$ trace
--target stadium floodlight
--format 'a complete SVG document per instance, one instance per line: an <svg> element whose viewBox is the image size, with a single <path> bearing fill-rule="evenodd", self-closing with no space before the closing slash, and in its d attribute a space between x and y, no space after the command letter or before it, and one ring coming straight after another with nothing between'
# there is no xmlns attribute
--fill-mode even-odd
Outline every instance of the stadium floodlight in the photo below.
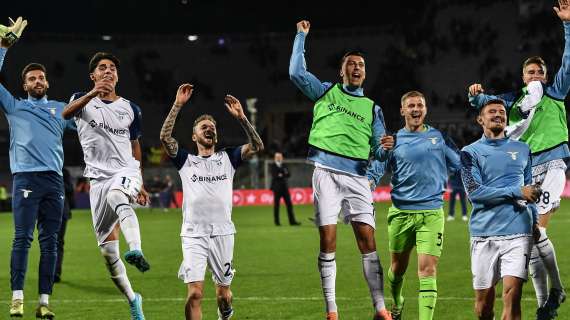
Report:
<svg viewBox="0 0 570 320"><path fill-rule="evenodd" d="M103 40L107 41L112 40L112 36L108 35L102 35L102 40Z"/></svg>
<svg viewBox="0 0 570 320"><path fill-rule="evenodd" d="M193 41L191 42L198 40L198 35L188 35L187 39L190 41Z"/></svg>

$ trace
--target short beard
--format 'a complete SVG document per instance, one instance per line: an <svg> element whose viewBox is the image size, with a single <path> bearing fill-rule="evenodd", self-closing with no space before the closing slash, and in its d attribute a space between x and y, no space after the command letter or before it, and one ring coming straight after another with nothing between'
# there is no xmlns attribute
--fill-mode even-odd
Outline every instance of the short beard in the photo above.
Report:
<svg viewBox="0 0 570 320"><path fill-rule="evenodd" d="M489 130L494 133L492 134L498 135L505 131L506 128L503 126L500 127L493 127L490 129Z"/></svg>
<svg viewBox="0 0 570 320"><path fill-rule="evenodd" d="M46 94L46 90L43 90L42 89L41 94L37 94L35 90L31 90L27 93L32 97L36 99L40 99L44 97Z"/></svg>
<svg viewBox="0 0 570 320"><path fill-rule="evenodd" d="M211 148L215 146L216 142L217 142L215 136L210 144L209 139L203 138L198 139L198 143L207 148Z"/></svg>

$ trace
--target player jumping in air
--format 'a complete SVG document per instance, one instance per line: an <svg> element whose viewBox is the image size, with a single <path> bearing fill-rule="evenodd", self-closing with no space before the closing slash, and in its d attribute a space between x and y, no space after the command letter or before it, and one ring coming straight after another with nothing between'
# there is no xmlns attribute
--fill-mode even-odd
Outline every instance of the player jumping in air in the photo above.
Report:
<svg viewBox="0 0 570 320"><path fill-rule="evenodd" d="M148 201L148 195L142 185L141 162L141 148L139 140L141 136L141 109L132 102L116 94L116 87L118 80L119 60L113 54L98 52L92 58L89 64L90 77L95 87L87 93L76 93L71 97L71 101L62 114L66 119L74 118L77 125L79 138L83 150L86 167L83 175L90 179L90 200L93 224L100 249L114 283L129 301L132 319L140 320L144 319L141 295L133 291L120 255L119 246L119 229L123 234L130 250L124 254L124 259L142 272L148 271L150 267L142 252L139 224L136 214L131 205L134 201L144 206Z"/></svg>
<svg viewBox="0 0 570 320"><path fill-rule="evenodd" d="M309 159L316 166L312 177L314 200L315 222L319 229L320 241L320 252L318 256L318 266L321 277L321 284L326 306L327 319L338 319L338 313L335 295L336 265L335 261L337 216L340 211L346 222L352 225L359 249L362 255L362 264L365 278L369 288L375 312L375 319L392 319L385 307L383 292L383 275L374 237L375 221L372 196L368 180L365 175L370 155L379 157L383 151L379 144L380 137L385 133L384 119L381 109L370 99L365 96L362 86L366 76L365 60L361 52L353 51L346 53L342 59L339 75L342 83L322 82L307 70L304 55L304 43L310 28L310 22L304 20L297 23L297 33L294 41L289 70L291 80L308 98L315 102L313 113L313 122L309 138Z"/></svg>

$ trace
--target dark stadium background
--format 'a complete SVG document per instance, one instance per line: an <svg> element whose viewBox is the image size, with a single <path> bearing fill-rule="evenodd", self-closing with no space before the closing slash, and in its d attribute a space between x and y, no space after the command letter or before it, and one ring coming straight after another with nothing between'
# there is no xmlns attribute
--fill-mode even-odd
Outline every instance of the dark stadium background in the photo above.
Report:
<svg viewBox="0 0 570 320"><path fill-rule="evenodd" d="M1 83L22 97L20 70L29 62L34 61L46 64L51 87L47 93L51 99L66 100L75 92L92 88L87 73L87 61L97 51L110 51L122 59L118 93L140 105L143 111L143 147L147 154L161 146L158 137L161 124L171 105L177 86L184 81L196 85L195 95L177 122L175 137L192 150L190 122L199 114L209 112L218 119L222 146L242 144L246 139L240 127L224 110L222 97L230 92L245 102L246 98L257 98L257 125L267 148L257 167L276 150L283 150L287 158L303 158L306 153L306 141L311 122L311 103L296 89L288 78L288 64L297 21L304 19L311 20L311 28L306 44L307 67L322 80L337 81L338 59L347 49L360 49L367 53L367 78L364 92L382 106L389 131L395 131L402 126L398 109L400 94L416 88L427 94L428 123L450 134L459 146L469 143L481 135L467 104L466 89L470 83L481 82L490 93L516 89L520 84L520 65L524 58L533 55L541 55L546 59L551 76L559 68L563 45L563 32L561 23L552 10L553 1L365 1L335 2L307 1L202 1L191 0L164 1L63 1L12 2L3 4L0 22L7 24L7 17L25 16L30 22L20 41L8 51L0 76ZM82 154L75 133L67 133L64 142L66 167L79 168L72 173L79 175L82 162ZM10 184L8 160L9 138L7 121L1 120L0 128L0 183ZM147 175L163 168L170 168L168 160L157 166L146 158ZM238 186L255 187L258 183L242 173L245 181ZM256 172L256 163L249 170Z"/></svg>

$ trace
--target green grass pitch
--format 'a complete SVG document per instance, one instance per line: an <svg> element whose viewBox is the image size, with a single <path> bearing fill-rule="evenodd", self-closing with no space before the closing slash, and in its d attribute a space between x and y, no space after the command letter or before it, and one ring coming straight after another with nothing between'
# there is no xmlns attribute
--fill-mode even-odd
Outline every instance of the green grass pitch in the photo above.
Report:
<svg viewBox="0 0 570 320"><path fill-rule="evenodd" d="M235 319L296 319L301 320L324 319L324 307L319 284L320 280L316 265L318 250L318 232L308 219L312 214L312 206L296 206L296 215L303 223L301 227L273 226L272 207L235 207L233 217L237 230L234 263L237 271L233 284ZM58 319L129 319L128 305L110 280L96 244L89 212L76 210L68 226L62 282L55 285L51 303ZM127 265L128 274L135 291L141 292L144 298L144 311L147 319L182 319L187 287L176 277L182 255L179 236L181 217L180 210L137 210L140 221L144 251L151 264L151 270L144 274ZM439 295L434 319L474 319L467 223L458 220L446 223L444 249L438 268L438 287ZM367 288L362 275L360 258L351 228L345 225L339 225L337 252L337 300L341 319L372 319L373 312ZM549 230L549 235L556 247L562 278L566 283L570 283L570 238L566 233L570 228L570 201L566 200L557 214L553 217ZM0 277L0 319L8 319L8 306L11 295L9 284L9 265L13 226L11 214L0 214L0 260L4 264ZM34 311L37 301L37 284L38 246L36 237L31 249L25 292L25 319L34 319ZM408 271L404 291L407 300L404 319L417 319L417 276L416 259L412 258ZM388 204L377 204L377 243L384 271L388 265L386 216ZM203 307L204 319L217 319L213 284L207 274ZM523 289L523 319L532 319L536 308L532 285L528 282ZM570 319L570 301L561 306L559 319ZM501 311L500 296L494 311L498 317ZM121 252L126 252L126 244L121 242ZM282 222L286 221L282 206Z"/></svg>

